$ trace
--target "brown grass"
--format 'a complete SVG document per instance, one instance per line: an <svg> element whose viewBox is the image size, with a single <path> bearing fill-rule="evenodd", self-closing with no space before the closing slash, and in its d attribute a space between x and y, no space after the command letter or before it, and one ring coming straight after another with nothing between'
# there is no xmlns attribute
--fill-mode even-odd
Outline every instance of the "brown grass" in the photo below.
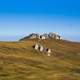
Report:
<svg viewBox="0 0 80 80"><path fill-rule="evenodd" d="M62 40L54 40L56 39L48 40L39 40L41 41L37 40L33 39L34 40L30 40L15 42L0 42L0 80L80 80L80 43L71 42ZM35 51L32 47L33 43L34 45L35 43L39 43L43 45L44 47L48 47L52 49L53 49L52 56L49 57L44 54L45 53L40 53L39 51Z"/></svg>

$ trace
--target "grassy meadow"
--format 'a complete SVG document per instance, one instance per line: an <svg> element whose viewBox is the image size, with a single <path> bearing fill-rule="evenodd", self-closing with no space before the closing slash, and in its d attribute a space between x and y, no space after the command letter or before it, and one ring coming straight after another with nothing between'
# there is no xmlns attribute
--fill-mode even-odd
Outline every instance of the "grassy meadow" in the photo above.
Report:
<svg viewBox="0 0 80 80"><path fill-rule="evenodd" d="M29 40L13 42L0 42L0 80L80 80L80 43L76 42L72 42L63 40L54 40L56 39L48 40L42 40L32 39L34 40ZM42 53L33 49L32 46L32 45L36 43L39 43L43 45L44 47L48 47L52 49L52 55L49 57L45 54L42 52Z"/></svg>

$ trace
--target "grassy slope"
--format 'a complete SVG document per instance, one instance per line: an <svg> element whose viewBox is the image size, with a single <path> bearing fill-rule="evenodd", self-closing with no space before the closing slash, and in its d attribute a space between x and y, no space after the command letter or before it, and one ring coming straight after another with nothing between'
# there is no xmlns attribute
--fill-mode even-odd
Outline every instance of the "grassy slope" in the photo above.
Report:
<svg viewBox="0 0 80 80"><path fill-rule="evenodd" d="M74 43L66 41L58 40L45 40L41 41L35 40L26 40L28 41L14 42L0 42L0 80L80 80L80 43ZM52 49L53 51L52 56L48 57L47 55L46 57L46 54L38 52L40 51L35 51L32 47L32 45L36 43L37 42L41 43L44 47L48 47Z"/></svg>

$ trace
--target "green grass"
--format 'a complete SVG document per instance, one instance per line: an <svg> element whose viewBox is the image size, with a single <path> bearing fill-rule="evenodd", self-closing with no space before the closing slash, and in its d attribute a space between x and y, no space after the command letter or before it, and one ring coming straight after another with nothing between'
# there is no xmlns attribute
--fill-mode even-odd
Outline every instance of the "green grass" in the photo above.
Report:
<svg viewBox="0 0 80 80"><path fill-rule="evenodd" d="M80 80L80 43L72 42L61 40L43 40L39 41L34 39L35 40L30 40L15 42L0 42L0 80ZM32 47L33 43L34 45L35 43L39 43L43 45L44 47L48 47L52 49L53 49L52 55L49 57L43 53L39 52L40 51L35 51Z"/></svg>

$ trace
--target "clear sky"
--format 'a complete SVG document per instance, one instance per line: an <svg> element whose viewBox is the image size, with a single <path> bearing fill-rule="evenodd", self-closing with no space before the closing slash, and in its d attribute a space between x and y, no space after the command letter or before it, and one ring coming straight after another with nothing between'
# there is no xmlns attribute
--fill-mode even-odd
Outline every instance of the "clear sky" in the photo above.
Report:
<svg viewBox="0 0 80 80"><path fill-rule="evenodd" d="M78 41L80 41L80 0L0 0L0 40L5 40L3 41L8 40L8 41L11 40L17 40L22 37L27 35L27 34L35 32L39 33L48 32L56 32L63 36L66 39Z"/></svg>

